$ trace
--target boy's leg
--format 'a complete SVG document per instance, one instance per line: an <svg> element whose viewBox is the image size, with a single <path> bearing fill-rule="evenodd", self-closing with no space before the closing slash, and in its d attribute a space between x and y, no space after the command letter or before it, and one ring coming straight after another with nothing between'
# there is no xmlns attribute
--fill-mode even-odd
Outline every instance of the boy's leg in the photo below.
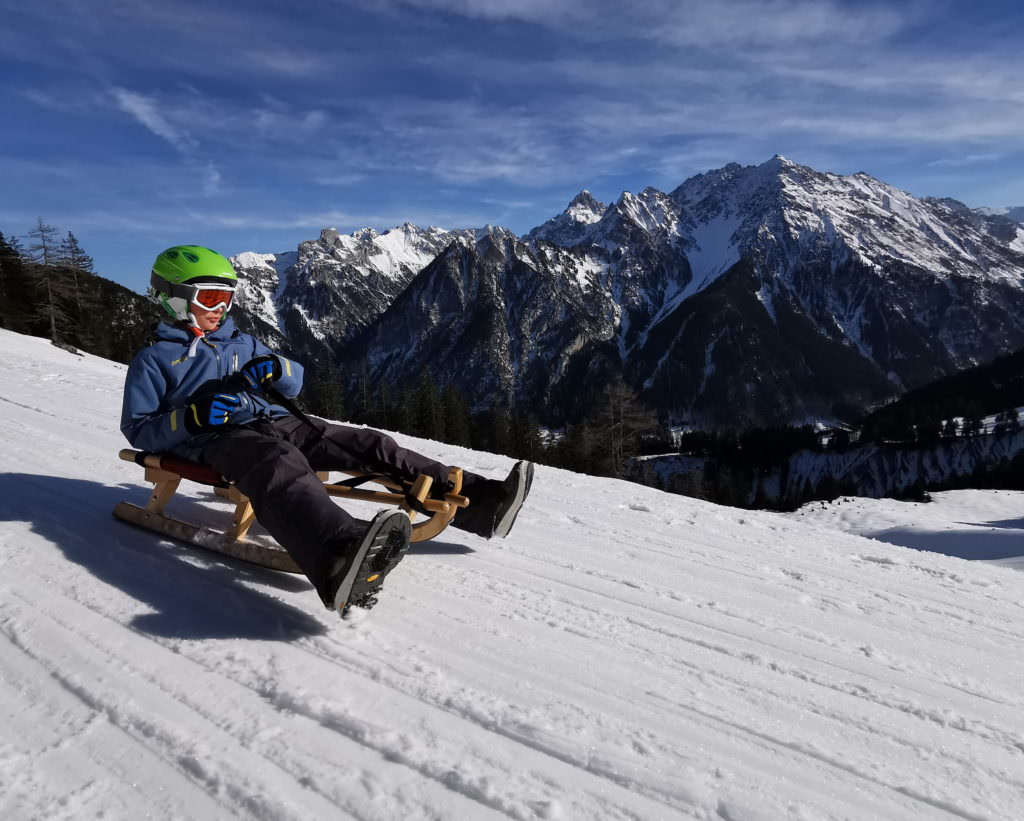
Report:
<svg viewBox="0 0 1024 821"><path fill-rule="evenodd" d="M319 435L295 416L274 421L275 427L306 454L314 470L366 470L409 481L422 473L434 479L434 488L443 488L447 481L450 468L416 452L402 447L389 435L369 428L357 428L314 420L323 432ZM469 507L458 511L451 526L488 538L507 536L532 485L533 464L520 461L505 480L489 479L467 471L463 472L462 493L470 499Z"/></svg>
<svg viewBox="0 0 1024 821"><path fill-rule="evenodd" d="M393 437L376 430L328 423L318 419L312 421L323 431L321 436L293 416L274 421L275 427L304 453L314 471L341 470L361 470L382 474L411 483L420 475L431 476L437 488L443 487L447 481L450 468L417 452L401 447Z"/></svg>
<svg viewBox="0 0 1024 821"><path fill-rule="evenodd" d="M319 592L326 590L329 574L337 558L340 546L360 537L367 525L352 517L332 501L302 452L292 443L275 434L273 430L257 425L230 429L219 434L202 452L202 461L217 470L251 500L258 522L288 551Z"/></svg>

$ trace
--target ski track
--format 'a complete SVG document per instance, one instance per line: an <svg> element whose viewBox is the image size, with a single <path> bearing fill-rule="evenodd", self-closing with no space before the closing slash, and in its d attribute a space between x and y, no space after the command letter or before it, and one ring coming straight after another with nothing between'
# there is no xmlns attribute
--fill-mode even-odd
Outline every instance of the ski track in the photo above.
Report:
<svg viewBox="0 0 1024 821"><path fill-rule="evenodd" d="M0 783L0 817L6 819L153 818L556 819L1005 819L1024 816L1024 659L1024 576L1012 570L903 549L777 515L728 509L632 485L539 468L530 502L510 540L489 543L452 531L413 552L393 575L376 610L344 622L323 610L305 579L256 568L185 547L111 520L113 500L147 498L139 469L117 461L121 367L0 331L0 348L13 368L0 399L0 557ZM507 470L509 459L408 439L441 460L493 475ZM173 505L205 520L228 509L191 485Z"/></svg>

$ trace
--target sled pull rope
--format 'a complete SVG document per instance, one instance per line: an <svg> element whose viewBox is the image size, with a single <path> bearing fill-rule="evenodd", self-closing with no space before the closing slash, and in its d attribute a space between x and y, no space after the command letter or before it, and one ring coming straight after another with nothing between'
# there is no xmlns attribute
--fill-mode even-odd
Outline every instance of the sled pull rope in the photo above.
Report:
<svg viewBox="0 0 1024 821"><path fill-rule="evenodd" d="M268 384L262 388L270 399L284 407L288 411L299 419L316 433L318 439L322 439L324 435L324 430L315 424L294 402L290 400L274 387Z"/></svg>

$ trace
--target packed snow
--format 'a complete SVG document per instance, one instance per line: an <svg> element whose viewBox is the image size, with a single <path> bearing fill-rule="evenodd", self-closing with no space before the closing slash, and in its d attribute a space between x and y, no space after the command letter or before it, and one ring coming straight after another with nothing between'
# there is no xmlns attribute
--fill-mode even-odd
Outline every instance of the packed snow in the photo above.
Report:
<svg viewBox="0 0 1024 821"><path fill-rule="evenodd" d="M0 330L1 359L0 628L0 817L7 819L153 818L564 819L1012 819L1024 816L1024 574L994 563L964 560L840 532L841 519L740 511L625 483L539 467L530 500L510 538L490 543L451 529L416 550L390 576L377 608L347 622L324 610L304 579L224 559L113 520L109 512L119 500L146 501L142 470L117 459L120 394L126 367ZM872 520L920 535L923 549L951 523L961 530L1017 529L1020 494L969 493ZM506 458L401 436L403 441L446 462L501 476L512 463ZM189 485L168 511L183 518L208 518L224 510L199 486Z"/></svg>
<svg viewBox="0 0 1024 821"><path fill-rule="evenodd" d="M1024 570L1024 492L1008 490L982 490L970 489L932 493L928 502L904 502L887 499L845 497L827 502L820 501L808 503L788 517L823 524L832 528L919 550L941 553L966 559L989 561Z"/></svg>

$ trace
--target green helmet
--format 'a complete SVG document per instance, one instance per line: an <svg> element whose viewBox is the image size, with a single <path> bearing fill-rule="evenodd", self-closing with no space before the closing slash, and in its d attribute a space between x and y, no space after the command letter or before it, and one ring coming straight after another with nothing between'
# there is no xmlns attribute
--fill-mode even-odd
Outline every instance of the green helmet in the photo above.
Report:
<svg viewBox="0 0 1024 821"><path fill-rule="evenodd" d="M152 267L151 280L151 294L170 316L178 320L190 321L189 307L194 291L193 286L200 283L219 284L233 291L237 284L238 279L229 261L217 252L203 246L181 245L169 248L158 255Z"/></svg>

